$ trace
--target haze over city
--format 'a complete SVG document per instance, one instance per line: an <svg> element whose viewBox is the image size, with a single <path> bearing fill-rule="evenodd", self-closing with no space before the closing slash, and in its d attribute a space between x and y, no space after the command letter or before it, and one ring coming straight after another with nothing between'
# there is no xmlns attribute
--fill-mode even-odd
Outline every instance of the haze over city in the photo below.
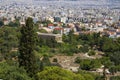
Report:
<svg viewBox="0 0 120 80"><path fill-rule="evenodd" d="M63 1L63 2L70 2L70 3L79 3L79 4L94 4L95 5L96 4L96 5L99 4L99 5L105 4L108 5L109 4L110 5L111 4L112 5L112 4L119 4L120 0L0 0L0 2L4 3L17 2L17 3L21 3L22 2L22 3L28 3L28 4L32 2L32 3L38 3L40 2L43 1L43 2L49 2L49 1L57 1L57 2ZM96 4L96 3L98 3Z"/></svg>

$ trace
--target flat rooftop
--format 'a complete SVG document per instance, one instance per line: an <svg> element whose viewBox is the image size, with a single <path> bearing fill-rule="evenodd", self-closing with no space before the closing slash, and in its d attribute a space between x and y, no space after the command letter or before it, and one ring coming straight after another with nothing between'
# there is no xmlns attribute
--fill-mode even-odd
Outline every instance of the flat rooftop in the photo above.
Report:
<svg viewBox="0 0 120 80"><path fill-rule="evenodd" d="M62 35L60 34L55 34L47 33L43 33L37 32L38 35L44 35L49 36L53 36L57 37L55 36L59 37L57 36L62 37Z"/></svg>

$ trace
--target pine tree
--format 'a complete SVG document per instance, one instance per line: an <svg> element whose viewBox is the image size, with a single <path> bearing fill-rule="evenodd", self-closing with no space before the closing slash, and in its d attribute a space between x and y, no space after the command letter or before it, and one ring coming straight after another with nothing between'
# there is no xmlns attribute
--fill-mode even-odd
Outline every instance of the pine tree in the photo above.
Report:
<svg viewBox="0 0 120 80"><path fill-rule="evenodd" d="M21 34L19 48L20 55L19 56L19 62L20 68L21 66L25 68L29 75L32 76L36 73L37 69L37 63L36 62L37 60L34 53L34 50L36 46L37 38L37 33L35 31L33 26L34 26L32 18L28 18L26 21L26 25L21 28Z"/></svg>

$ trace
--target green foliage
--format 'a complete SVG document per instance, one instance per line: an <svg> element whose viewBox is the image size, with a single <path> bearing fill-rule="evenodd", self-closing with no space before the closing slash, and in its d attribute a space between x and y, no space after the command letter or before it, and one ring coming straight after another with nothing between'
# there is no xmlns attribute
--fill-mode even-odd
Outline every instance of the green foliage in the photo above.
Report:
<svg viewBox="0 0 120 80"><path fill-rule="evenodd" d="M115 40L110 38L102 38L104 39L103 42L104 42L101 48L102 48L102 51L107 52L114 52L119 51L120 47L119 43ZM109 44L109 45L108 46L108 44Z"/></svg>
<svg viewBox="0 0 120 80"><path fill-rule="evenodd" d="M84 59L86 60L81 60L80 63L80 68L84 70L91 70L97 68L99 68L101 65L101 63L98 59L94 60Z"/></svg>
<svg viewBox="0 0 120 80"><path fill-rule="evenodd" d="M97 53L93 50L90 50L88 53L89 56L95 55Z"/></svg>
<svg viewBox="0 0 120 80"><path fill-rule="evenodd" d="M67 43L74 45L78 44L77 43L77 37L79 36L74 35L74 31L73 30L69 30L71 31L67 34L69 35L65 35L65 33L62 37L64 42Z"/></svg>
<svg viewBox="0 0 120 80"><path fill-rule="evenodd" d="M52 39L46 39L46 45L51 48L53 48L57 47L57 43L55 39L51 38Z"/></svg>
<svg viewBox="0 0 120 80"><path fill-rule="evenodd" d="M81 61L80 64L80 68L84 70L89 70L93 68L92 64L91 66L91 61L89 60L83 60L85 61Z"/></svg>
<svg viewBox="0 0 120 80"><path fill-rule="evenodd" d="M120 76L114 76L109 79L111 80L120 80Z"/></svg>
<svg viewBox="0 0 120 80"><path fill-rule="evenodd" d="M110 58L110 60L114 62L116 64L114 65L119 65L120 63L120 51L116 52L111 53Z"/></svg>
<svg viewBox="0 0 120 80"><path fill-rule="evenodd" d="M43 46L47 46L46 41L46 40L42 38L38 38L39 42L38 40L38 46L42 47Z"/></svg>
<svg viewBox="0 0 120 80"><path fill-rule="evenodd" d="M74 76L73 79L76 80L86 80L84 75L83 77L81 74L78 74Z"/></svg>
<svg viewBox="0 0 120 80"><path fill-rule="evenodd" d="M104 68L108 68L114 64L110 61L109 57L103 57L100 59L101 63L106 67Z"/></svg>
<svg viewBox="0 0 120 80"><path fill-rule="evenodd" d="M61 53L69 55L73 55L75 53L87 53L88 51L88 55L95 55L95 54L94 50L98 50L103 51L105 52L105 56L110 58L109 61L107 61L106 63L102 63L107 65L109 62L109 66L111 64L111 66L114 62L115 65L118 65L120 62L119 57L116 57L119 56L120 45L120 41L119 37L118 39L112 39L105 36L102 36L101 38L100 33L84 34L76 35L72 34L75 32L71 30L68 35L63 35L63 42L65 42L61 44L56 46L56 43L52 42L50 40L48 41L42 40L39 42L41 47L41 45L48 46L50 50L53 47L51 46L55 46L54 48L57 48L57 51L54 52L59 53ZM81 47L78 47L78 45L81 45ZM111 61L113 62L112 64ZM54 43L54 45L52 44ZM115 56L113 56L114 54Z"/></svg>
<svg viewBox="0 0 120 80"><path fill-rule="evenodd" d="M64 43L62 44L61 45L59 49L59 52L62 53L66 54L67 55L73 55L74 53L78 53L79 52L79 48L78 50L77 46L66 43L68 44L65 44Z"/></svg>
<svg viewBox="0 0 120 80"><path fill-rule="evenodd" d="M60 32L57 30L53 30L53 34L58 34Z"/></svg>
<svg viewBox="0 0 120 80"><path fill-rule="evenodd" d="M4 25L3 21L0 20L0 27Z"/></svg>
<svg viewBox="0 0 120 80"><path fill-rule="evenodd" d="M79 70L77 74L81 74L85 79L85 80L89 80L87 79L91 80L95 80L98 75L95 74L84 70Z"/></svg>
<svg viewBox="0 0 120 80"><path fill-rule="evenodd" d="M48 55L44 55L42 61L44 68L46 66L50 66L51 65Z"/></svg>
<svg viewBox="0 0 120 80"><path fill-rule="evenodd" d="M43 46L41 47L37 46L36 49L37 52L43 54L49 52L50 52L50 48L47 46Z"/></svg>
<svg viewBox="0 0 120 80"><path fill-rule="evenodd" d="M33 76L38 70L38 65L36 61L36 57L34 53L34 51L36 47L37 38L37 34L34 29L33 22L34 21L30 18L29 17L26 21L26 26L23 26L21 29L21 35L20 40L19 51L20 53L19 58L19 62L20 66L23 66L27 72L28 72L30 76Z"/></svg>
<svg viewBox="0 0 120 80"><path fill-rule="evenodd" d="M96 43L98 39L99 35L100 34L94 33L92 34L88 34L90 35L84 34L79 35L79 40L81 40L85 43L83 44L91 45L89 46L94 47L94 45L98 44Z"/></svg>
<svg viewBox="0 0 120 80"><path fill-rule="evenodd" d="M2 27L1 29L0 27L0 53L2 53L5 58L6 54L7 53L8 53L13 49L17 48L18 46L19 38L18 40L19 34L19 28L6 27Z"/></svg>
<svg viewBox="0 0 120 80"><path fill-rule="evenodd" d="M56 62L57 64L58 61L56 57L55 59L54 57L53 62Z"/></svg>
<svg viewBox="0 0 120 80"><path fill-rule="evenodd" d="M78 75L73 73L70 71L68 71L58 67L46 67L43 71L38 73L36 77L37 77L37 80L85 80L84 77L79 74Z"/></svg>
<svg viewBox="0 0 120 80"><path fill-rule="evenodd" d="M83 74L83 75L85 79L86 80L90 79L88 80L94 80L94 79L91 75L87 74Z"/></svg>
<svg viewBox="0 0 120 80"><path fill-rule="evenodd" d="M45 20L39 23L42 23L45 27L49 26L47 25L52 23L51 22L50 20Z"/></svg>
<svg viewBox="0 0 120 80"><path fill-rule="evenodd" d="M63 34L62 38L63 42L68 42L68 36L64 34Z"/></svg>
<svg viewBox="0 0 120 80"><path fill-rule="evenodd" d="M115 52L120 50L120 46L119 39L116 39L116 40L103 36L104 37L100 37L100 33L95 33L91 34L80 34L78 38L79 39L77 40L82 42L82 44L86 44L90 46L92 49L96 49L106 52Z"/></svg>
<svg viewBox="0 0 120 80"><path fill-rule="evenodd" d="M104 76L98 76L94 79L97 80L104 80Z"/></svg>
<svg viewBox="0 0 120 80"><path fill-rule="evenodd" d="M54 17L54 21L57 22L61 22L61 21L60 17Z"/></svg>
<svg viewBox="0 0 120 80"><path fill-rule="evenodd" d="M49 33L44 29L40 29L39 32L44 33Z"/></svg>
<svg viewBox="0 0 120 80"><path fill-rule="evenodd" d="M4 60L4 58L2 54L0 52L0 62Z"/></svg>
<svg viewBox="0 0 120 80"><path fill-rule="evenodd" d="M81 61L80 57L78 57L75 59L75 63L80 63Z"/></svg>
<svg viewBox="0 0 120 80"><path fill-rule="evenodd" d="M20 25L19 20L15 20L14 22L10 22L8 25L8 26L13 27L20 27Z"/></svg>
<svg viewBox="0 0 120 80"><path fill-rule="evenodd" d="M115 73L120 71L120 65L116 66L111 66L109 69L109 70L114 76Z"/></svg>
<svg viewBox="0 0 120 80"><path fill-rule="evenodd" d="M80 53L81 52L85 53L89 51L89 46L87 45L85 45L79 48Z"/></svg>
<svg viewBox="0 0 120 80"><path fill-rule="evenodd" d="M0 63L0 79L7 80L33 80L29 77L28 76L26 72L23 68L19 68L18 66L9 65L8 63L4 62L5 63Z"/></svg>
<svg viewBox="0 0 120 80"><path fill-rule="evenodd" d="M40 37L39 38L38 44L40 47L45 46L46 46L50 48L55 48L59 45L58 44L56 40L52 38L48 39L44 39Z"/></svg>
<svg viewBox="0 0 120 80"><path fill-rule="evenodd" d="M75 41L75 38L73 33L75 32L72 30L71 30L68 35L68 39L69 41L67 42L72 43L76 42Z"/></svg>
<svg viewBox="0 0 120 80"><path fill-rule="evenodd" d="M115 74L117 72L117 68L115 66L111 66L109 69L109 70L114 76L114 72Z"/></svg>

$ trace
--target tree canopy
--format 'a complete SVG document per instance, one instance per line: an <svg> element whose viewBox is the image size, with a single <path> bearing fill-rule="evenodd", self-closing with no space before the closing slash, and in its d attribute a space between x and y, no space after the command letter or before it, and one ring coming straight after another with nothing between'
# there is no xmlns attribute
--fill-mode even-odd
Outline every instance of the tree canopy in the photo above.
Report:
<svg viewBox="0 0 120 80"><path fill-rule="evenodd" d="M32 76L36 73L38 69L36 68L38 67L36 62L36 58L34 53L35 47L36 49L37 34L34 29L34 26L32 18L28 18L26 21L26 25L21 28L21 34L19 48L20 55L19 56L19 62L20 66L23 66L29 74L31 76Z"/></svg>
<svg viewBox="0 0 120 80"><path fill-rule="evenodd" d="M32 80L27 74L25 70L22 68L17 67L19 66L13 66L12 64L12 66L5 62L4 63L0 63L0 79L7 80Z"/></svg>
<svg viewBox="0 0 120 80"><path fill-rule="evenodd" d="M42 72L38 72L37 76L37 80L86 80L84 77L79 74L72 73L71 71L65 70L61 68L57 67L46 67Z"/></svg>

